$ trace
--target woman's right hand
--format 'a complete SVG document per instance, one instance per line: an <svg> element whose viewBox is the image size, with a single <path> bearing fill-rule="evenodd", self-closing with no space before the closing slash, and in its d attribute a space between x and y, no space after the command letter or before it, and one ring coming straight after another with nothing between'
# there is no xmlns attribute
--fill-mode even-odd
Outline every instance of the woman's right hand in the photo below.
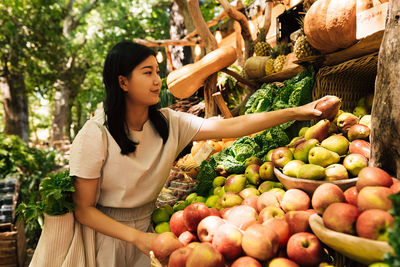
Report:
<svg viewBox="0 0 400 267"><path fill-rule="evenodd" d="M152 245L155 239L157 238L158 234L154 233L142 232L138 231L137 237L134 245L141 251L145 254L149 256L150 251L152 250Z"/></svg>

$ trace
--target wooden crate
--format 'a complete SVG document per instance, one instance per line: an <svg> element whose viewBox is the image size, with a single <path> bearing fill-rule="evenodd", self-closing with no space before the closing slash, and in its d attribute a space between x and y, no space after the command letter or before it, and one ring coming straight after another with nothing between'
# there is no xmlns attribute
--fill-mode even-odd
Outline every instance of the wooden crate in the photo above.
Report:
<svg viewBox="0 0 400 267"><path fill-rule="evenodd" d="M316 75L313 91L313 99L315 100L327 95L335 95L342 99L342 104L341 109L345 111L352 111L357 104L358 100L363 97L374 92L375 82L377 71L378 52L376 52L371 54L350 60L334 66L326 66L319 69Z"/></svg>
<svg viewBox="0 0 400 267"><path fill-rule="evenodd" d="M11 223L0 224L0 266L5 267L23 267L25 262L26 254L26 240L24 226L24 222L21 220L16 223L15 225Z"/></svg>

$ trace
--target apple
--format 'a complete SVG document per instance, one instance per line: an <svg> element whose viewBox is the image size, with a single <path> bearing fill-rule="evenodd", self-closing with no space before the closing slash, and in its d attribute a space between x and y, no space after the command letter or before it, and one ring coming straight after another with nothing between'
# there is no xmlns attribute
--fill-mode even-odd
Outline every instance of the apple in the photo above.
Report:
<svg viewBox="0 0 400 267"><path fill-rule="evenodd" d="M254 224L247 228L243 235L242 242L242 247L247 256L250 256L262 261L270 259L274 257L277 252L279 245L279 240L278 236L275 231L264 226L259 224Z"/></svg>
<svg viewBox="0 0 400 267"><path fill-rule="evenodd" d="M285 219L289 226L289 227L291 234L293 234L301 232L310 232L311 230L309 224L309 218L312 214L312 212L306 211L289 211L289 212L285 214Z"/></svg>
<svg viewBox="0 0 400 267"><path fill-rule="evenodd" d="M368 166L368 159L364 156L360 154L350 154L346 156L343 161L343 165L348 171L352 176L352 177L356 177L362 169Z"/></svg>
<svg viewBox="0 0 400 267"><path fill-rule="evenodd" d="M211 243L214 236L219 226L225 223L225 221L221 218L217 216L208 216L201 220L197 228L197 235L200 241L205 242L209 242Z"/></svg>
<svg viewBox="0 0 400 267"><path fill-rule="evenodd" d="M355 206L357 206L358 191L356 186L353 186L344 191L344 195L346 202Z"/></svg>
<svg viewBox="0 0 400 267"><path fill-rule="evenodd" d="M293 154L288 147L280 147L273 150L271 158L274 165L279 168L282 168L289 162L293 159Z"/></svg>
<svg viewBox="0 0 400 267"><path fill-rule="evenodd" d="M330 183L324 183L317 187L313 194L311 202L312 204L313 209L317 211L319 215L320 214L323 214L324 211L330 204L338 202L344 202L345 200L344 194L340 187L334 184Z"/></svg>
<svg viewBox="0 0 400 267"><path fill-rule="evenodd" d="M272 192L270 192L268 191L263 193L258 197L257 202L257 211L259 211L259 212L264 208L268 206L271 206L280 207L280 200L278 195Z"/></svg>
<svg viewBox="0 0 400 267"><path fill-rule="evenodd" d="M260 211L259 216L259 223L262 223L272 218L278 217L279 218L284 218L285 214L285 212L281 209L277 207L273 206L267 206Z"/></svg>
<svg viewBox="0 0 400 267"><path fill-rule="evenodd" d="M251 196L250 196L244 199L241 204L244 205L250 206L251 207L255 209L256 211L257 209L257 204L258 196L253 196L255 195Z"/></svg>
<svg viewBox="0 0 400 267"><path fill-rule="evenodd" d="M244 199L252 195L253 195L257 196L261 194L260 193L256 188L253 188L249 187L251 188L246 188L241 191L240 190L239 196L243 198Z"/></svg>
<svg viewBox="0 0 400 267"><path fill-rule="evenodd" d="M170 219L170 226L171 232L172 232L177 236L186 231L188 231L188 229L184 221L183 214L183 210L180 210L174 213L173 214Z"/></svg>
<svg viewBox="0 0 400 267"><path fill-rule="evenodd" d="M210 215L210 212L208 207L203 203L193 203L189 205L183 210L183 216L185 224L188 230L193 232L197 231L197 227L200 221L204 218Z"/></svg>
<svg viewBox="0 0 400 267"><path fill-rule="evenodd" d="M209 216L214 216L221 217L221 215L218 209L214 208L209 208L210 214Z"/></svg>
<svg viewBox="0 0 400 267"><path fill-rule="evenodd" d="M381 186L390 187L393 183L393 181L390 175L385 171L380 168L374 167L367 167L365 168L364 168L359 172L358 177L356 184L357 190L359 191L363 188L367 186Z"/></svg>
<svg viewBox="0 0 400 267"><path fill-rule="evenodd" d="M392 215L386 211L381 210L377 209L370 209L365 211L359 216L357 220L356 225L357 234L361 237L382 241L389 241L388 237L388 233L389 229L393 227L394 219Z"/></svg>
<svg viewBox="0 0 400 267"><path fill-rule="evenodd" d="M393 183L391 187L390 188L393 192L393 194L396 194L400 192L400 184L398 181L397 183Z"/></svg>
<svg viewBox="0 0 400 267"><path fill-rule="evenodd" d="M262 224L270 229L274 230L278 236L278 239L279 247L282 247L286 245L291 235L289 226L285 219L276 217L267 220L262 223Z"/></svg>
<svg viewBox="0 0 400 267"><path fill-rule="evenodd" d="M364 211L368 209L379 209L387 211L393 207L392 199L391 201L388 197L393 194L393 191L389 188L381 186L367 186L359 191L357 200L357 204L360 211Z"/></svg>
<svg viewBox="0 0 400 267"><path fill-rule="evenodd" d="M249 206L244 205L240 205L238 206L232 207L229 213L225 214L225 215L224 219L241 230L245 230L251 225L258 223L259 217L257 211L253 208Z"/></svg>
<svg viewBox="0 0 400 267"><path fill-rule="evenodd" d="M168 267L185 267L187 259L191 252L192 252L193 248L189 247L186 246L178 249L171 253L170 257L169 258Z"/></svg>
<svg viewBox="0 0 400 267"><path fill-rule="evenodd" d="M172 252L184 246L179 240L174 233L170 232L166 232L159 234L153 242L152 245L152 249L156 258L161 261L165 261L170 255Z"/></svg>
<svg viewBox="0 0 400 267"><path fill-rule="evenodd" d="M302 233L297 233L290 237L287 246L287 254L290 259L303 266L317 266L322 260L323 253L323 249L321 244L317 237L313 234L304 232L300 232Z"/></svg>
<svg viewBox="0 0 400 267"><path fill-rule="evenodd" d="M216 232L212 241L212 246L219 252L227 259L232 260L238 257L242 252L242 246L241 248L243 234L238 228L233 225L229 223L226 223L219 226Z"/></svg>
<svg viewBox="0 0 400 267"><path fill-rule="evenodd" d="M264 163L260 166L259 172L260 178L263 180L268 180L272 181L276 180L276 178L274 174L274 164L270 161L268 161Z"/></svg>
<svg viewBox="0 0 400 267"><path fill-rule="evenodd" d="M185 246L192 242L192 241L196 241L198 240L196 236L193 233L189 231L184 231L186 232L181 233L178 238L181 243Z"/></svg>
<svg viewBox="0 0 400 267"><path fill-rule="evenodd" d="M275 258L269 262L268 267L301 267L296 263L286 258L280 257L276 258Z"/></svg>
<svg viewBox="0 0 400 267"><path fill-rule="evenodd" d="M242 256L237 259L232 263L231 267L262 267L261 263L255 259L251 257L247 256Z"/></svg>
<svg viewBox="0 0 400 267"><path fill-rule="evenodd" d="M301 210L306 210L309 208L310 204L310 197L304 191L297 189L289 189L284 195L281 204L282 209L286 212L290 211Z"/></svg>
<svg viewBox="0 0 400 267"><path fill-rule="evenodd" d="M225 208L220 211L221 218L224 218L226 215L226 213L229 213L231 209L232 208Z"/></svg>
<svg viewBox="0 0 400 267"><path fill-rule="evenodd" d="M358 208L350 204L344 203L334 203L329 205L325 211L322 216L325 227L338 232L350 234L356 234L355 228L355 224L357 219L360 214L360 212Z"/></svg>
<svg viewBox="0 0 400 267"><path fill-rule="evenodd" d="M200 267L198 266L207 267L218 267L225 266L225 262L224 258L221 253L219 253L210 243L204 242L206 243L201 243L195 246L190 254L187 259L186 266L187 267Z"/></svg>
<svg viewBox="0 0 400 267"><path fill-rule="evenodd" d="M371 154L371 148L370 143L364 140L359 140L359 139L351 142L349 146L349 153L352 154L360 154L369 159Z"/></svg>

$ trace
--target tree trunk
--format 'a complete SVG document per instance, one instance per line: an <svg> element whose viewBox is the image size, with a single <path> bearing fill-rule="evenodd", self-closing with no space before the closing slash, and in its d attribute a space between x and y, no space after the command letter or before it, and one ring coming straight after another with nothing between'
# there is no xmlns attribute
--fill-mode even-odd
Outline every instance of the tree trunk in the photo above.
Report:
<svg viewBox="0 0 400 267"><path fill-rule="evenodd" d="M3 102L5 118L5 135L16 135L20 137L23 141L28 142L29 140L29 122L28 118L29 114L28 109L28 100L26 90L24 77L22 73L15 73L11 74L6 67L6 71L5 79L0 82L1 92L3 96Z"/></svg>
<svg viewBox="0 0 400 267"><path fill-rule="evenodd" d="M186 35L188 31L190 32L195 29L193 22L189 15L190 15L185 1L177 0L172 3L170 10L170 29L169 31L171 40L180 40ZM184 65L188 64L192 62L192 51L190 46L170 46L170 50L174 69L178 69ZM168 65L168 71L171 71L171 67Z"/></svg>
<svg viewBox="0 0 400 267"><path fill-rule="evenodd" d="M58 80L56 83L56 91L54 99L54 104L52 122L52 132L51 136L52 142L64 139L65 129L66 131L67 113L69 108L70 94L70 89L66 86L64 81Z"/></svg>
<svg viewBox="0 0 400 267"><path fill-rule="evenodd" d="M379 54L377 76L375 86L375 91L371 117L371 165L381 168L400 179L400 67L400 56L399 52L400 48L400 1L391 0L389 6L388 17L386 23L386 27L380 49Z"/></svg>

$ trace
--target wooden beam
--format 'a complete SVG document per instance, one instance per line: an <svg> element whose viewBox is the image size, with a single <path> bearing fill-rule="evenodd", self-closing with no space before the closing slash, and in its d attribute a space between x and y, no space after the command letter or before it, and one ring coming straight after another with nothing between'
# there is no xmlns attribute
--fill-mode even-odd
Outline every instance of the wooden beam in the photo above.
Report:
<svg viewBox="0 0 400 267"><path fill-rule="evenodd" d="M243 44L242 46L243 39L241 33L241 29L240 24L236 21L234 21L234 25L236 45L236 50L238 63L243 69L245 63L243 54Z"/></svg>
<svg viewBox="0 0 400 267"><path fill-rule="evenodd" d="M249 86L257 89L258 87L257 83L250 81L242 77L237 73L226 68L225 68L220 71L224 72L229 75L233 77L239 82Z"/></svg>
<svg viewBox="0 0 400 267"><path fill-rule="evenodd" d="M197 41L199 41L198 39L190 40L180 39L182 40L149 40L137 38L135 38L132 40L136 43L144 45L150 47L158 47L170 45L185 46L195 46ZM201 43L200 41L200 45L202 45Z"/></svg>
<svg viewBox="0 0 400 267"><path fill-rule="evenodd" d="M217 92L212 95L216 103L224 118L231 118L233 117L223 98L221 94L221 92Z"/></svg>

